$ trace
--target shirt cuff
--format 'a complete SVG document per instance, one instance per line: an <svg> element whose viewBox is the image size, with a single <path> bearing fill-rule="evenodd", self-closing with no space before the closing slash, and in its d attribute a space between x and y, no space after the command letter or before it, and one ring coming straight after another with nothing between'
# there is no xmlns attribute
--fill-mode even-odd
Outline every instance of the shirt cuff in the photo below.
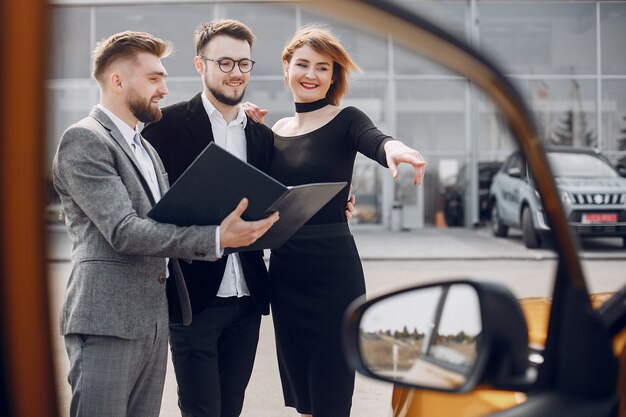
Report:
<svg viewBox="0 0 626 417"><path fill-rule="evenodd" d="M216 226L215 241L215 252L217 259L219 259L223 256L224 252L224 248L220 248L220 226Z"/></svg>

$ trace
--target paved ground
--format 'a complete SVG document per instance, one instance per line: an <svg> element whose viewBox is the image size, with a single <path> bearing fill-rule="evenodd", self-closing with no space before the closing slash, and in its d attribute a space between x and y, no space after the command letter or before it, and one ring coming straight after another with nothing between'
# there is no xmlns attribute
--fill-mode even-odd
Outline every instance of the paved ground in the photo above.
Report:
<svg viewBox="0 0 626 417"><path fill-rule="evenodd" d="M294 417L299 415L294 410L284 407L280 385L271 317L263 317L259 344L252 378L248 389L242 417ZM56 383L60 397L61 416L68 416L70 389L66 379L69 365L62 338L58 333L58 317L65 287L70 270L70 262L55 262L48 265L50 287L52 294L52 336L56 370ZM388 416L389 412L391 385L357 376L352 417ZM168 367L161 411L161 417L181 417L177 404L176 383L171 360L168 358Z"/></svg>
<svg viewBox="0 0 626 417"><path fill-rule="evenodd" d="M492 271L495 264L501 271L510 270L510 277L501 279L519 296L548 295L550 290L550 277L554 267L554 253L549 249L527 250L518 235L503 239L494 239L487 229L431 229L396 233L381 231L355 231L355 239L364 262L368 293L372 294L394 285L428 279L441 279L467 275L469 267L474 276L480 276L483 271ZM296 417L295 411L283 407L275 355L271 317L263 317L259 349L242 417ZM49 250L49 279L52 296L53 337L58 386L61 394L61 406L66 416L69 397L69 387L65 379L68 364L61 337L56 334L58 314L70 268L68 242L63 228L51 230ZM609 277L591 285L592 291L614 290L624 283L622 271L626 265L626 250L621 248L621 241L613 238L585 241L580 255L591 270L598 267L609 268L609 273L595 274ZM390 385L357 376L352 417L389 417ZM161 417L176 417L180 415L176 403L176 383L170 362L168 371L161 413Z"/></svg>
<svg viewBox="0 0 626 417"><path fill-rule="evenodd" d="M538 249L528 249L523 245L521 234L512 230L507 238L497 238L493 237L489 228L426 228L418 230L401 232L379 231L358 231L354 233L362 260L434 260L441 259L474 260L503 259L534 260L551 259L555 258L554 252L549 246ZM582 241L580 255L582 259L626 259L626 249L621 249L622 238L595 238Z"/></svg>
<svg viewBox="0 0 626 417"><path fill-rule="evenodd" d="M512 231L507 238L494 238L488 228L425 228L419 230L399 232L357 230L353 232L362 260L429 260L446 259L469 260L492 259L523 259L532 260L551 259L555 257L554 252L549 247L538 249L526 249L518 232ZM584 259L626 259L626 249L621 249L621 238L596 238L582 241L580 256ZM64 226L50 228L49 259L58 261L69 260L70 250Z"/></svg>

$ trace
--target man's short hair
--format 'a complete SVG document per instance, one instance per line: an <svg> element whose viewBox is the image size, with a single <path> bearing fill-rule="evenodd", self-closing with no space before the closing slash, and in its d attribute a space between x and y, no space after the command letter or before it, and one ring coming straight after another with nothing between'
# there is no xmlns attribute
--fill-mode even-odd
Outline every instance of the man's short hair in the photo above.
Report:
<svg viewBox="0 0 626 417"><path fill-rule="evenodd" d="M197 28L194 34L194 41L197 55L200 55L204 47L214 38L221 35L229 36L236 39L247 41L251 47L256 39L250 28L249 28L244 24L236 20L230 19L222 19L200 24Z"/></svg>
<svg viewBox="0 0 626 417"><path fill-rule="evenodd" d="M98 82L102 82L102 76L110 65L114 62L121 59L128 59L135 60L138 53L145 52L161 58L167 57L172 51L173 47L171 42L160 39L148 33L143 32L125 31L113 35L98 42L94 50L93 57L93 76Z"/></svg>

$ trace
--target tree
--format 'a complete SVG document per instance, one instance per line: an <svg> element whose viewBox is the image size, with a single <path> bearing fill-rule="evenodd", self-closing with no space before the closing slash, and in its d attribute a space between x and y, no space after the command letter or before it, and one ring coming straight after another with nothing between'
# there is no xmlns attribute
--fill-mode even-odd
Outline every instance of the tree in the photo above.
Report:
<svg viewBox="0 0 626 417"><path fill-rule="evenodd" d="M573 80L570 95L570 109L563 113L557 124L548 136L550 143L557 145L574 146L597 146L597 137L594 131L588 130L586 116L582 108L582 102L580 94L580 84L575 80Z"/></svg>
<svg viewBox="0 0 626 417"><path fill-rule="evenodd" d="M414 340L418 340L422 338L424 338L424 334L419 332L417 329L418 328L414 328L412 335L411 335Z"/></svg>
<svg viewBox="0 0 626 417"><path fill-rule="evenodd" d="M564 113L564 114L550 134L550 142L557 145L567 145L571 146L573 142L573 113L570 109Z"/></svg>

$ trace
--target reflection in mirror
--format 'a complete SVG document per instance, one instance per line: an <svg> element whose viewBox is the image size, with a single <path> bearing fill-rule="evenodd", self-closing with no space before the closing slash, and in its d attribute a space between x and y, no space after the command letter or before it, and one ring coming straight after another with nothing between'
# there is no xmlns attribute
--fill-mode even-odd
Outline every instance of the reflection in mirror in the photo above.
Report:
<svg viewBox="0 0 626 417"><path fill-rule="evenodd" d="M460 390L470 378L480 345L480 337L482 326L478 296L475 288L467 284L455 283L418 289L392 295L374 303L365 310L360 325L360 348L364 364L373 374L391 381L445 390Z"/></svg>

